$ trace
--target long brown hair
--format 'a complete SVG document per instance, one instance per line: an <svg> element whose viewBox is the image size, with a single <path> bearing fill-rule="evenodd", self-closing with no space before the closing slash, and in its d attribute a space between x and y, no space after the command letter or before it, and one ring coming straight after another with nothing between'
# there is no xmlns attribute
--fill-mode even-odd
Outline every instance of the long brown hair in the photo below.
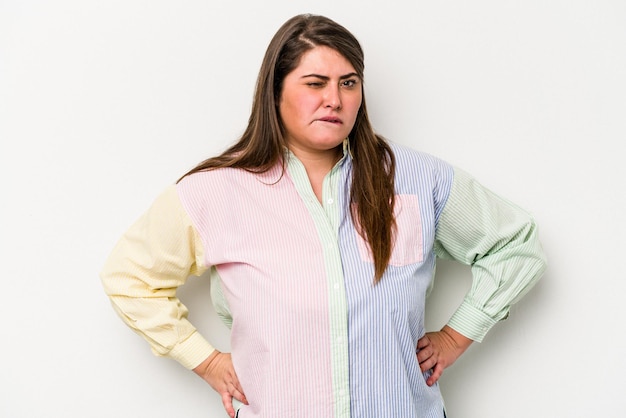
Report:
<svg viewBox="0 0 626 418"><path fill-rule="evenodd" d="M364 55L358 40L344 27L323 16L305 14L294 17L285 22L273 37L266 51L258 76L251 112L246 130L237 142L221 154L203 161L179 179L197 172L227 167L238 168L254 172L265 172L279 163L283 164L284 149L287 145L277 109L285 77L296 68L303 54L317 46L325 46L336 50L348 60L362 80L364 73ZM353 128L349 136L350 149L353 160L353 168L350 192L351 213L360 234L369 244L373 257L376 283L381 279L391 256L396 225L393 213L395 160L393 152L383 137L375 133L369 120L364 96Z"/></svg>

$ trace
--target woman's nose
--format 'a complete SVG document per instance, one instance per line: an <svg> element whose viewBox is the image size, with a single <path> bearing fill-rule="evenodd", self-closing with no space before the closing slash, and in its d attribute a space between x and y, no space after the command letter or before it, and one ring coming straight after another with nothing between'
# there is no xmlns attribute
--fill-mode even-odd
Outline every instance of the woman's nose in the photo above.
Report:
<svg viewBox="0 0 626 418"><path fill-rule="evenodd" d="M329 87L325 93L325 106L333 109L338 110L341 108L341 98L340 93L338 88L334 87Z"/></svg>

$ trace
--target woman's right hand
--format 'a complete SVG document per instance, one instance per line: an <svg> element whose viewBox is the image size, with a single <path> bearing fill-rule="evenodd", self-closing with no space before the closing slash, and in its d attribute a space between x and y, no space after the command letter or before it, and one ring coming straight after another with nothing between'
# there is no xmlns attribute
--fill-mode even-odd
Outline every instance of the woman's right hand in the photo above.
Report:
<svg viewBox="0 0 626 418"><path fill-rule="evenodd" d="M211 355L193 370L197 374L202 378L221 396L224 407L226 411L231 418L235 418L235 411L232 402L234 398L247 405L248 403L233 366L230 353L221 353L216 349Z"/></svg>

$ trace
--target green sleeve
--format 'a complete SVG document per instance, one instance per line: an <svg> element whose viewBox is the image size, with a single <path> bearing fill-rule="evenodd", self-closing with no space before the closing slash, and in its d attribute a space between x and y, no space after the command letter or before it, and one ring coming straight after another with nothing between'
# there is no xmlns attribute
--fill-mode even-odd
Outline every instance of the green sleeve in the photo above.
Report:
<svg viewBox="0 0 626 418"><path fill-rule="evenodd" d="M454 178L449 197L438 221L435 242L435 253L442 258L453 259L470 266L472 273L472 284L462 303L447 324L468 338L480 342L495 323L507 317L510 307L529 291L545 270L546 259L538 238L537 228L533 219L527 212L485 188L469 175L455 167Z"/></svg>

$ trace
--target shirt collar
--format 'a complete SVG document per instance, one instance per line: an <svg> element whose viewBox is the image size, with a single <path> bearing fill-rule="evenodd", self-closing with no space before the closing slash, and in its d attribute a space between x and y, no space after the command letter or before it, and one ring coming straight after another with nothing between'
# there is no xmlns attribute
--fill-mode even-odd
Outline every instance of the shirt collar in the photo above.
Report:
<svg viewBox="0 0 626 418"><path fill-rule="evenodd" d="M343 155L341 160L339 161L341 162L347 157L345 156L350 156L350 158L353 158L352 155L349 138L345 138L343 141Z"/></svg>
<svg viewBox="0 0 626 418"><path fill-rule="evenodd" d="M349 138L345 138L342 143L342 157L337 162L334 166L339 166L343 164L348 156L352 159L352 153L351 151ZM284 149L284 154L287 161L291 158L297 158L289 148L285 146Z"/></svg>

